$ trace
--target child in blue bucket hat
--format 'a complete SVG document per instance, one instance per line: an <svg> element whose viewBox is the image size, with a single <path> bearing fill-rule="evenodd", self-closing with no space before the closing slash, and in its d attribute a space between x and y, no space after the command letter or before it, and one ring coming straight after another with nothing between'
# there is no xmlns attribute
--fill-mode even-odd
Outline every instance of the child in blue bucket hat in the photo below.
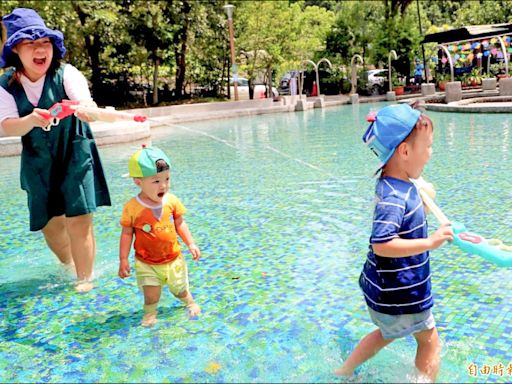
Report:
<svg viewBox="0 0 512 384"><path fill-rule="evenodd" d="M379 162L377 173L381 173L376 184L376 204L368 254L359 281L372 321L378 328L363 338L341 367L334 372L341 376L351 376L355 369L397 338L413 335L418 345L415 363L420 373L434 382L439 366L440 343L431 309L433 305L430 276L429 251L437 248L454 237L450 227L442 226L429 236L425 212L422 201L416 188L410 180L420 177L424 167L430 159L432 153L433 133L432 121L418 110L406 104L398 104L384 107L368 119L371 123L363 137L365 144L377 155Z"/></svg>
<svg viewBox="0 0 512 384"><path fill-rule="evenodd" d="M95 258L95 242L93 230L92 216L97 207L111 204L107 184L96 145L89 125L90 117L82 113L61 120L59 124L49 129L48 109L57 102L68 99L93 103L85 77L74 67L60 62L66 52L62 32L48 28L36 11L28 8L17 8L1 19L7 31L7 39L0 54L0 68L10 67L0 78L0 136L22 136L21 172L21 187L27 192L31 231L41 230L48 245L62 263L77 273L76 291L86 291L92 288L93 267Z"/></svg>
<svg viewBox="0 0 512 384"><path fill-rule="evenodd" d="M171 183L170 160L160 148L144 146L130 157L128 164L129 174L140 189L139 193L125 204L120 222L122 229L120 238L119 267L119 276L124 279L130 275L129 253L134 237L135 268L138 285L144 296L144 314L141 324L146 327L153 326L157 321L157 308L163 286L167 286L173 295L185 304L190 316L194 317L200 314L200 307L194 300L190 291L187 266L178 241L178 235L187 246L194 260L198 260L201 254L183 217L186 212L186 208L177 197L169 192Z"/></svg>

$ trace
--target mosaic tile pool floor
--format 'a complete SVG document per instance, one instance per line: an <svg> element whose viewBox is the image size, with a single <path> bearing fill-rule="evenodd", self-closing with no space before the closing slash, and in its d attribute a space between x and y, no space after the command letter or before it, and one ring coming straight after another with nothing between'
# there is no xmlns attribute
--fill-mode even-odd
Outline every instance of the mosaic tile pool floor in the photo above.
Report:
<svg viewBox="0 0 512 384"><path fill-rule="evenodd" d="M138 191L131 181L120 176L126 172L126 161L136 146L124 144L100 149L112 192L113 207L100 209L95 217L97 244L97 288L87 294L74 294L69 277L60 269L38 233L27 233L26 195L18 187L19 158L4 158L0 170L0 192L3 198L0 243L0 382L340 382L332 373L363 335L373 329L356 281L365 257L370 225L375 157L361 145L367 111L383 105L355 105L289 114L187 124L189 129L205 132L233 144L234 148L199 134L179 128L155 131L154 143L168 152L173 163L172 189L189 209L186 219L204 255L197 264L189 259L191 288L204 313L197 319L189 321L183 308L165 291L161 299L159 322L152 330L139 327L143 302L133 277L122 282L117 276L118 222L123 203ZM443 343L442 362L438 382L512 382L512 270L496 266L447 244L433 254L434 312ZM438 187L438 202L449 218L465 223L468 229L512 243L510 170L511 118L505 116L429 113L435 124L434 156L424 176ZM358 370L353 382L414 382L414 340L408 337L390 345Z"/></svg>

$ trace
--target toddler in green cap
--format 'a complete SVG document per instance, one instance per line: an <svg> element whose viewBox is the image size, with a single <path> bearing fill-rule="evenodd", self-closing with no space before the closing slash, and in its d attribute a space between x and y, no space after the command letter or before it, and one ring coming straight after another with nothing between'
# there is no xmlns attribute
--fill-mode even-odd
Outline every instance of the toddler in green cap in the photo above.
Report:
<svg viewBox="0 0 512 384"><path fill-rule="evenodd" d="M201 253L194 240L183 217L186 209L179 199L169 192L170 184L170 160L163 151L155 147L142 147L129 160L129 175L140 188L140 193L125 204L120 222L122 229L120 240L120 254L119 276L124 279L130 275L129 253L134 236L135 266L137 282L144 295L144 316L142 322L142 326L153 326L157 320L157 308L162 286L167 285L173 295L185 304L192 318L200 313L200 308L194 301L189 288L187 267L177 236L179 235L188 248L194 260L199 260Z"/></svg>

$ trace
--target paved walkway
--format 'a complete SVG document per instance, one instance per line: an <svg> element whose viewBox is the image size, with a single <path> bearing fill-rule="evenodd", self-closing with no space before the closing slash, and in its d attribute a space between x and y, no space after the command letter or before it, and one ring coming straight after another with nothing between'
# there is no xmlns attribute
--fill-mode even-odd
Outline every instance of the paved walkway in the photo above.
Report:
<svg viewBox="0 0 512 384"><path fill-rule="evenodd" d="M125 112L146 115L149 119L145 123L127 122L117 122L111 123L95 122L91 125L97 144L100 146L126 142L140 141L151 137L151 129L163 126L167 123L178 124L186 122L213 119L228 118L273 113L283 113L296 112L295 104L287 97L281 97L277 102L270 99L264 99L190 104L129 110ZM350 103L350 97L346 95L327 96L306 98L304 104L308 109L320 106L325 107L335 106ZM0 141L0 157L11 156L18 156L21 152L21 142L20 137L2 137ZM359 97L359 103L386 101L386 95L373 97ZM400 96L403 98L408 96Z"/></svg>

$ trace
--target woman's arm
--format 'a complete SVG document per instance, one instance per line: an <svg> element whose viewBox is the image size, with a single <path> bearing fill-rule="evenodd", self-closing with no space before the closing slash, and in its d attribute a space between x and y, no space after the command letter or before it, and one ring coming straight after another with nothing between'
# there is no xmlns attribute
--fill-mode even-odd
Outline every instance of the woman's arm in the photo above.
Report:
<svg viewBox="0 0 512 384"><path fill-rule="evenodd" d="M23 136L30 132L34 127L46 127L51 122L39 113L40 112L48 114L47 110L36 108L30 114L23 117L11 118L7 118L3 120L1 125L3 136Z"/></svg>

